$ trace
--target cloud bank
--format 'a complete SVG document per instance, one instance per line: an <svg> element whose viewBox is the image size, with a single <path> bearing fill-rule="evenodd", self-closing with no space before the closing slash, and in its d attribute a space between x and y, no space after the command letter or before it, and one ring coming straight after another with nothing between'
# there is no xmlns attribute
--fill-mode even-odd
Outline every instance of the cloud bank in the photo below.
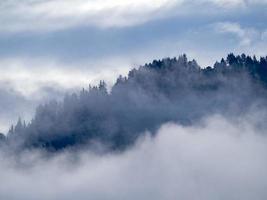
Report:
<svg viewBox="0 0 267 200"><path fill-rule="evenodd" d="M0 175L2 184L0 186L0 198L8 200L25 200L38 199L42 200L69 199L127 199L164 199L168 200L175 199L205 200L224 199L232 200L239 199L248 200L252 199L263 200L267 198L266 188L267 184L267 161L266 157L267 141L265 132L255 125L261 115L252 114L232 121L220 116L211 116L200 123L190 127L185 127L170 123L163 125L158 131L157 137L153 138L146 136L138 141L135 147L123 153L98 156L86 151L78 154L64 153L48 159L44 158L37 152L28 152L18 159L1 154Z"/></svg>

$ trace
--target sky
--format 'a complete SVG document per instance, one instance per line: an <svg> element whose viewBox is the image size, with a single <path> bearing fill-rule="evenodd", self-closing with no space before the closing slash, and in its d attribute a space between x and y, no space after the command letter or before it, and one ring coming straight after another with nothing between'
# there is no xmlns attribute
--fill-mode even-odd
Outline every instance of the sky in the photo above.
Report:
<svg viewBox="0 0 267 200"><path fill-rule="evenodd" d="M142 65L155 59L178 56L185 52L191 59L195 58L203 68L224 57L230 52L243 53L260 56L266 56L267 34L267 0L261 0L126 0L5 0L0 2L0 132L6 133L10 125L16 121L19 116L27 120L31 119L35 106L52 98L61 99L66 92L75 91L90 84L96 84L101 80L105 80L111 86L119 74L127 75L129 69Z"/></svg>

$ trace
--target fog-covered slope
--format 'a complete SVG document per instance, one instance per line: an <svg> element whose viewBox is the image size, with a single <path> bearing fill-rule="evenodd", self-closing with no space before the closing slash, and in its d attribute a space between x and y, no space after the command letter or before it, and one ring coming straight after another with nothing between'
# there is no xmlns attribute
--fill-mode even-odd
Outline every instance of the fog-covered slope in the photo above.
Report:
<svg viewBox="0 0 267 200"><path fill-rule="evenodd" d="M119 77L109 93L106 88L105 82L101 81L99 85L83 89L79 94L67 94L63 102L52 101L38 107L35 115L31 122L27 124L20 119L16 125L11 127L5 142L7 146L19 148L43 148L49 150L59 150L71 147L79 147L83 145L94 148L98 143L108 149L123 149L134 143L138 137L148 131L154 134L161 125L167 122L175 122L185 125L193 124L205 116L218 113L230 118L244 114L255 106L265 106L266 100L267 68L267 57L259 60L245 55L237 56L229 54L227 58L215 63L214 67L201 68L195 60L189 62L185 54L177 58L159 60L130 71L127 77Z"/></svg>

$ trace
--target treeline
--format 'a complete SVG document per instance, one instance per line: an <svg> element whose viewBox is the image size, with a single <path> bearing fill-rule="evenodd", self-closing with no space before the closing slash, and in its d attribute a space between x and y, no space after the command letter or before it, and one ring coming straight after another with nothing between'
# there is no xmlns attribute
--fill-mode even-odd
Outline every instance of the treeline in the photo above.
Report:
<svg viewBox="0 0 267 200"><path fill-rule="evenodd" d="M10 128L7 138L4 138L6 144L18 148L42 148L53 151L73 147L101 145L108 149L123 149L134 143L138 137L148 131L153 134L162 124L170 121L188 125L209 114L217 113L234 116L244 112L257 102L265 103L266 99L267 73L267 57L258 59L250 56L229 54L227 58L215 63L213 67L201 68L195 60L189 61L185 55L175 58L166 58L162 60L156 60L137 69L131 70L127 77L120 76L108 94L105 82L101 81L98 86L90 86L84 89L78 94L67 94L62 102L52 101L37 108L34 118L27 124L20 119L16 125Z"/></svg>

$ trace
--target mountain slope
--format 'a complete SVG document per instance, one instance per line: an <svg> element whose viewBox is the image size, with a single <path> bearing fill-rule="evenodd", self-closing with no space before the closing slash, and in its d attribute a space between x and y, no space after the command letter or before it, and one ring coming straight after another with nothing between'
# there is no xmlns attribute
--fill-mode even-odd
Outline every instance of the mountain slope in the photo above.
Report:
<svg viewBox="0 0 267 200"><path fill-rule="evenodd" d="M98 86L83 89L79 94L66 95L63 102L52 101L37 108L35 116L29 124L23 124L20 119L16 126L12 126L9 132L7 143L20 148L43 148L49 150L59 150L71 147L78 147L82 146L93 147L99 143L109 149L123 149L134 143L138 137L148 131L153 134L162 124L170 121L187 125L195 123L202 118L210 114L220 114L230 116L238 116L247 111L253 106L258 105L265 106L266 100L267 70L267 57L259 60L245 55L237 56L229 54L227 58L215 63L214 67L200 68L196 61L188 61L185 54L177 58L159 60L130 71L127 78L120 76L112 88L111 93L107 92L106 85L102 80Z"/></svg>

